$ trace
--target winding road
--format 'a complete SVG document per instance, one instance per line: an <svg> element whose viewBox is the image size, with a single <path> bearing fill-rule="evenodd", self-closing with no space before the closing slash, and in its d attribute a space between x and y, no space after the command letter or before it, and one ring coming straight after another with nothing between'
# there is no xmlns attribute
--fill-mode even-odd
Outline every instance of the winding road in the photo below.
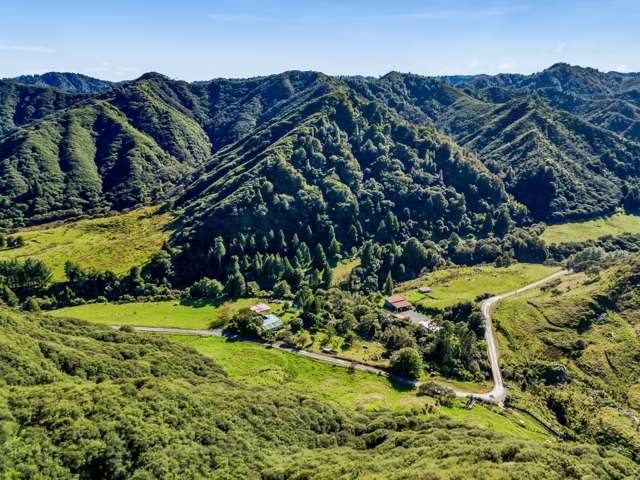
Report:
<svg viewBox="0 0 640 480"><path fill-rule="evenodd" d="M491 317L492 307L500 301L516 294L535 288L563 275L571 273L567 270L561 270L542 279L515 290L491 297L482 302L481 309L485 324L485 336L491 368L494 388L489 392L479 393L457 389L453 389L456 396L466 398L473 398L492 403L502 404L507 394L499 364L499 354ZM161 333L224 337L241 341L248 341L268 345L273 348L329 364L347 368L351 368L387 377L400 382L409 384L418 387L421 382L409 380L395 375L383 369L357 362L348 360L334 356L312 352L295 348L242 337L224 332L220 329L200 330L177 328L153 327L133 327L136 331ZM117 329L119 325L111 326Z"/></svg>

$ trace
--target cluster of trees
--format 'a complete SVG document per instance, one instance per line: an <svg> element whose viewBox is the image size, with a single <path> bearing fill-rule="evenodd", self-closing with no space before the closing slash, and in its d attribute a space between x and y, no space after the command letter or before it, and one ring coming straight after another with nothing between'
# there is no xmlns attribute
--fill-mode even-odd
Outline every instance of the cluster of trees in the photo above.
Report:
<svg viewBox="0 0 640 480"><path fill-rule="evenodd" d="M609 267L619 262L626 257L626 253L620 250L608 252L601 247L588 247L570 256L565 263L566 267L574 271L579 272L596 273Z"/></svg>
<svg viewBox="0 0 640 480"><path fill-rule="evenodd" d="M24 237L19 235L13 236L7 236L0 233L0 249L9 248L9 249L22 247L25 243Z"/></svg>
<svg viewBox="0 0 640 480"><path fill-rule="evenodd" d="M58 308L80 304L89 301L131 301L142 298L149 299L178 298L180 292L171 288L172 268L169 255L162 251L153 256L143 268L135 267L125 274L118 275L110 271L97 271L93 269L86 269L73 262L66 262L64 270L66 278L64 282L51 283L52 273L49 267L42 261L29 259L23 262L16 260L0 261L0 300L11 306L21 305L28 310L35 310L41 307L49 309Z"/></svg>
<svg viewBox="0 0 640 480"><path fill-rule="evenodd" d="M515 229L501 237L491 237L479 240L474 238L463 239L453 232L447 239L436 242L429 240L421 242L413 236L401 244L394 243L381 244L371 240L366 242L362 248L360 265L352 271L344 285L349 290L377 291L381 290L389 294L395 283L412 279L441 267L450 262L460 265L473 265L483 263L494 263L498 266L507 266L515 261L528 262L544 262L548 257L548 249L539 236L544 228L540 225L525 229Z"/></svg>
<svg viewBox="0 0 640 480"><path fill-rule="evenodd" d="M600 248L607 252L623 251L633 253L640 252L640 234L624 233L617 236L607 235L594 240L588 240L581 242L567 242L549 245L548 248L550 258L557 261L563 261L572 256L586 249L593 248Z"/></svg>
<svg viewBox="0 0 640 480"><path fill-rule="evenodd" d="M435 371L461 379L483 379L488 368L484 352L484 325L478 307L469 302L439 311L434 317L435 324L442 326L437 331L429 330L408 320L395 318L378 305L376 296L332 288L328 290L320 289L313 291L305 285L296 293L293 303L301 309L299 317L294 318L281 330L277 332L277 339L293 346L304 348L313 335L321 335L323 344L330 345L340 337L342 348L349 348L357 338L378 341L385 346L387 356L393 359L392 370L415 379L423 368L423 364ZM226 327L231 331L246 336L272 339L272 333L262 330L262 317L246 309L237 313ZM410 352L415 352L421 362L413 362L414 355Z"/></svg>
<svg viewBox="0 0 640 480"><path fill-rule="evenodd" d="M10 260L0 261L0 285L3 285L13 290L28 293L36 292L46 287L50 281L52 276L51 270L41 261L30 258L23 262L14 259Z"/></svg>
<svg viewBox="0 0 640 480"><path fill-rule="evenodd" d="M215 296L225 293L233 297L256 294L260 291L272 291L278 298L287 298L304 283L314 288L332 286L332 268L340 257L340 246L330 226L325 250L322 243L316 243L312 248L295 233L291 239L286 238L283 230L269 230L265 236L247 235L239 234L228 246L220 235L214 238L213 244L208 250L203 263L197 272L189 271L189 277L201 273L206 281L223 282L224 289ZM176 266L191 257L190 251L175 256L173 261ZM186 281L184 277L175 279L178 283ZM197 297L199 292L194 291Z"/></svg>

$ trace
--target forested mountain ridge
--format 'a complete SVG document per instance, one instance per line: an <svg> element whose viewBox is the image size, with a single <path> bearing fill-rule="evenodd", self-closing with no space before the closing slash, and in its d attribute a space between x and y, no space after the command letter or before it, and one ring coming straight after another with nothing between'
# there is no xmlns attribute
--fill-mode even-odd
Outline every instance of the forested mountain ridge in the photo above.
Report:
<svg viewBox="0 0 640 480"><path fill-rule="evenodd" d="M358 97L396 111L411 124L428 125L452 137L464 149L474 154L498 176L515 200L527 206L532 219L555 221L605 214L622 205L629 209L640 208L640 196L637 186L640 145L637 140L640 95L637 75L610 73L559 64L537 74L438 78L392 72L380 78L352 77L333 78L316 72L287 72L272 76L233 80L220 79L190 83L175 80L150 72L134 81L110 85L109 90L81 95L0 80L0 180L0 201L14 206L4 217L5 225L43 220L161 200L173 195L228 158L220 153L235 142L272 141L263 135L263 128L293 114L328 93L343 89ZM157 179L146 176L150 188L132 187L137 181L121 184L125 200L114 203L107 193L112 187L100 165L91 167L106 185L102 192L93 178L86 176L94 196L62 206L63 201L32 203L39 190L61 192L67 188L64 175L55 175L48 181L27 161L31 147L19 146L33 136L33 128L63 121L65 108L95 108L102 101L116 108L123 121L153 146L152 160L141 154L137 169L117 169L121 178L139 175L138 171L159 172ZM47 157L62 159L67 149L56 137L48 137ZM114 131L88 128L97 145L109 145ZM544 195L532 197L524 185L535 184ZM66 144L82 142L71 129ZM133 140L124 151L143 148ZM197 183L186 197L191 198L201 183ZM171 182L162 175L171 170Z"/></svg>
<svg viewBox="0 0 640 480"><path fill-rule="evenodd" d="M81 74L68 72L48 72L40 75L24 75L8 79L24 84L49 87L72 93L96 93L110 89L115 84L112 82L98 79Z"/></svg>
<svg viewBox="0 0 640 480"><path fill-rule="evenodd" d="M361 247L364 240L375 237L381 242L417 237L423 240L448 238L451 234L487 236L494 232L493 216L500 207L515 218L522 217L525 212L510 200L501 181L471 155L466 155L448 139L430 128L411 125L392 111L375 103L366 101L343 87L309 102L266 126L255 134L219 152L207 166L206 171L176 203L187 207L181 217L181 228L175 242L196 247L188 250L189 259L178 262L187 273L200 271L212 237L216 235L244 250L288 256L295 254L296 246L280 240L262 246L260 239L269 239L276 231L281 237L309 244L331 245L333 259L339 252ZM510 227L497 223L496 230L502 234Z"/></svg>
<svg viewBox="0 0 640 480"><path fill-rule="evenodd" d="M6 207L0 219L7 226L73 216L86 212L95 213L163 200L181 184L187 183L188 175L210 158L212 152L247 135L267 121L305 100L322 94L334 80L321 74L300 72L291 72L280 75L244 81L222 80L192 84L171 80L159 74L148 74L135 81L115 86L107 92L95 95L72 95L55 89L29 86L7 81L0 82L4 135L0 135L0 203ZM60 196L72 183L86 180L88 194L78 199ZM72 145L82 145L85 178L77 172L78 163L65 160ZM69 128L71 118L85 117L82 128ZM97 122L107 109L118 122Z"/></svg>
<svg viewBox="0 0 640 480"><path fill-rule="evenodd" d="M413 122L428 123L453 137L460 145L473 152L495 172L502 176L509 192L528 207L534 218L555 221L571 218L581 218L610 212L623 202L628 208L638 208L635 202L625 201L629 191L635 188L639 173L640 146L634 133L639 127L634 117L639 107L631 101L621 99L623 95L632 99L637 87L637 77L633 75L610 74L560 64L532 76L504 74L499 75L440 79L393 72L379 79L353 79L348 82L364 96L386 104ZM533 183L544 193L541 198L529 196L534 189L522 188ZM632 118L621 119L617 110L622 110ZM569 109L569 99L580 105Z"/></svg>
<svg viewBox="0 0 640 480"><path fill-rule="evenodd" d="M57 111L74 105L82 100L82 96L72 94L44 86L25 85L14 81L0 80L0 138L10 133L21 126L42 118Z"/></svg>

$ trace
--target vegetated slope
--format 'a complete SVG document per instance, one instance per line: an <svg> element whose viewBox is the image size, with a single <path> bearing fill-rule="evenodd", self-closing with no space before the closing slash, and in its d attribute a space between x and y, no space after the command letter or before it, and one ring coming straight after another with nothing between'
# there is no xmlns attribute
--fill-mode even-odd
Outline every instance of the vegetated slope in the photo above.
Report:
<svg viewBox="0 0 640 480"><path fill-rule="evenodd" d="M230 381L213 361L163 339L115 331L77 321L25 316L0 309L0 373L4 383L0 387L0 422L3 434L0 438L0 475L7 478L36 476L43 471L51 479L84 478L158 478L163 477L242 478L330 478L357 473L365 477L401 478L414 473L472 478L506 475L516 479L534 474L538 478L618 478L638 475L638 465L613 450L605 451L586 444L550 444L524 440L460 425L445 419L425 420L413 415L359 414L282 388L248 387Z"/></svg>
<svg viewBox="0 0 640 480"><path fill-rule="evenodd" d="M32 121L40 119L56 111L77 104L85 97L79 95L75 95L54 89L39 86L25 85L12 81L0 80L0 138L19 127Z"/></svg>
<svg viewBox="0 0 640 480"><path fill-rule="evenodd" d="M302 104L331 90L337 81L319 72L290 71L275 75L245 79L216 79L205 82L197 82L191 85L193 94L198 98L201 122L216 150L233 143L250 134L273 119Z"/></svg>
<svg viewBox="0 0 640 480"><path fill-rule="evenodd" d="M591 240L596 240L606 236L618 237L624 234L640 234L640 215L632 215L621 213L616 213L615 215L591 220L583 222L573 222L547 226L540 238L548 244L558 244L570 242L583 242Z"/></svg>
<svg viewBox="0 0 640 480"><path fill-rule="evenodd" d="M165 198L181 185L188 183L190 174L210 157L212 152L238 140L271 119L324 92L333 81L324 75L308 72L290 72L269 77L233 81L221 80L192 84L171 80L159 74L148 74L135 81L117 85L101 94L74 96L55 89L27 86L12 82L0 82L6 93L2 98L5 137L0 134L0 204L7 207L0 220L8 226L75 215L81 212L97 213L111 209L118 210Z"/></svg>
<svg viewBox="0 0 640 480"><path fill-rule="evenodd" d="M475 152L494 170L503 174L508 188L515 198L524 203L535 218L558 221L568 218L581 218L611 212L622 203L624 182L636 183L640 177L640 144L628 141L565 112L555 111L541 104L528 100L515 100L494 108L467 124L466 128L457 130L455 137L461 145Z"/></svg>
<svg viewBox="0 0 640 480"><path fill-rule="evenodd" d="M96 219L85 219L60 225L44 225L21 231L19 235L25 242L23 246L11 248L0 248L0 260L33 258L42 261L53 271L53 281L65 281L64 265L68 261L73 262L88 270L111 271L117 274L127 273L131 267L144 265L153 255L159 251L170 236L168 225L173 217L170 213L156 214L157 208L147 207L130 212Z"/></svg>
<svg viewBox="0 0 640 480"><path fill-rule="evenodd" d="M109 89L113 86L113 82L103 80L76 73L66 72L49 72L39 75L23 75L10 79L23 84L52 87L64 91L72 93L92 93L101 92Z"/></svg>
<svg viewBox="0 0 640 480"><path fill-rule="evenodd" d="M495 172L503 176L508 191L529 208L531 214L538 219L560 221L566 218L579 218L608 213L623 202L628 208L638 208L640 202L628 195L640 177L640 145L633 136L624 138L619 135L625 129L633 130L633 126L619 124L616 119L604 113L599 107L611 110L621 102L616 96L622 82L629 89L634 83L613 81L609 75L590 69L565 72L558 65L538 74L535 80L521 75L482 76L461 82L448 83L444 80L394 72L379 79L347 79L348 83L361 94L391 107L413 122L432 124L454 138L460 145L473 152ZM584 106L572 108L557 98L560 94L580 98ZM618 86L618 90L600 85L602 77ZM625 104L624 108L634 110L635 106Z"/></svg>
<svg viewBox="0 0 640 480"><path fill-rule="evenodd" d="M429 128L413 126L387 108L365 100L346 89L336 88L331 92L286 113L252 135L222 150L207 164L203 173L177 202L186 207L181 217L181 233L173 239L178 246L188 244L192 247L178 264L183 271L196 273L206 267L208 250L215 235L223 236L227 244L242 236L252 244L281 230L286 239L298 238L313 247L317 243L328 245L335 238L344 249L361 245L364 239L377 235L380 241L415 236L423 239L448 237L453 231L463 235L474 232L485 235L490 233L492 225L487 228L486 217L502 206L517 217L521 212L508 197L500 180L471 155L466 155L449 140ZM286 245L268 245L263 248L260 243L258 251L290 256Z"/></svg>
<svg viewBox="0 0 640 480"><path fill-rule="evenodd" d="M82 95L7 81L0 82L0 137L13 134L19 143L23 129L28 130L64 117L63 109L92 108L103 102L113 107L140 137L148 138L169 160L160 162L172 170L172 182L163 177L166 168L158 168L159 178L149 178L151 194L138 192L130 185L123 187L128 203L143 203L142 197L161 198L168 192L175 193L195 178L191 175L215 153L252 137L268 142L261 133L269 125L300 111L302 107L340 88L400 113L411 124L427 124L453 137L460 145L474 153L495 173L504 178L507 190L528 207L534 218L554 221L600 215L622 204L631 209L640 209L640 193L638 189L640 145L635 135L639 127L634 119L640 107L640 82L638 76L601 72L558 64L533 76L514 75L484 76L457 81L393 72L379 79L358 77L332 78L317 72L286 72L265 77L231 80L221 79L191 83L176 81L152 72L134 81L111 85L109 89ZM15 198L14 184L30 179L30 188L50 190L51 185L40 185L42 172L30 170L30 163L7 173L7 156L14 152L0 152L1 175L6 180L0 191L7 203L23 204L23 198ZM23 214L12 212L18 223L35 215L37 221L49 214L55 216L67 208L48 201L36 208L20 205ZM106 197L96 207L90 199L85 206L71 205L68 209L121 208ZM64 150L53 137L48 153L64 162ZM92 133L98 143L110 145L111 129ZM16 159L29 158L30 147L18 152ZM95 190L95 178L87 177L87 190ZM532 196L526 185L534 185L542 194ZM157 160L142 162L157 169ZM83 142L72 134L67 142ZM57 189L63 188L56 176ZM218 162L227 160L218 154Z"/></svg>
<svg viewBox="0 0 640 480"><path fill-rule="evenodd" d="M0 223L19 225L26 221L41 221L77 215L84 211L95 213L127 208L162 198L189 168L190 164L167 153L151 138L133 127L122 113L107 101L94 100L81 106L56 112L40 121L29 125L0 140Z"/></svg>
<svg viewBox="0 0 640 480"><path fill-rule="evenodd" d="M640 259L636 257L597 276L574 274L542 291L533 291L522 296L504 300L497 308L495 320L500 342L501 361L511 400L515 405L524 406L574 438L591 438L603 445L619 445L637 460L640 454L640 435L637 430L640 407L640 372L638 339L640 320Z"/></svg>
<svg viewBox="0 0 640 480"><path fill-rule="evenodd" d="M640 141L640 76L636 74L623 74L616 72L601 72L592 68L585 68L561 63L556 64L545 70L531 75L498 75L494 77L481 76L457 83L460 88L477 97L501 103L511 99L535 96L553 108L572 113L587 121L621 135L632 141Z"/></svg>

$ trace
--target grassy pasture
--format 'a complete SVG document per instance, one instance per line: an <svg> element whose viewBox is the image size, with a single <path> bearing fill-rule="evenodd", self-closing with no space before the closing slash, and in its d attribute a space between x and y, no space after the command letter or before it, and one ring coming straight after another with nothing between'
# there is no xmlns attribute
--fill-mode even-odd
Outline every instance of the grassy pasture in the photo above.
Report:
<svg viewBox="0 0 640 480"><path fill-rule="evenodd" d="M221 326L224 322L240 309L247 308L255 303L263 301L257 298L245 298L218 304L205 303L201 304L187 304L176 301L150 302L138 302L119 304L88 304L65 308L51 312L53 316L76 318L96 323L107 324L197 329L203 329ZM285 310L284 304L269 304L272 308L271 312L286 320L293 313Z"/></svg>
<svg viewBox="0 0 640 480"><path fill-rule="evenodd" d="M549 244L568 242L580 242L592 239L596 239L606 235L616 236L625 233L640 233L640 216L619 213L609 217L591 220L583 222L574 222L548 226L542 235L542 239Z"/></svg>
<svg viewBox="0 0 640 480"><path fill-rule="evenodd" d="M464 301L472 301L479 295L486 293L498 294L513 290L545 277L558 270L558 267L552 267L539 264L530 264L518 263L505 268L497 268L493 266L461 267L440 270L429 274L418 279L401 284L395 291L403 295L413 303L435 308L443 308ZM417 289L422 286L432 287L432 292L428 294L420 294Z"/></svg>
<svg viewBox="0 0 640 480"><path fill-rule="evenodd" d="M67 260L75 262L86 268L93 268L97 270L110 270L119 274L124 273L132 267L144 264L152 255L160 249L164 241L168 239L170 233L167 227L172 218L169 214L153 215L155 207L147 207L127 213L102 218L83 220L57 225L39 226L18 232L25 240L25 245L21 248L0 250L0 260L34 258L45 262L53 271L54 281L64 280L64 265Z"/></svg>
<svg viewBox="0 0 640 480"><path fill-rule="evenodd" d="M256 344L230 341L222 338L179 335L169 335L171 340L194 348L201 353L212 358L227 371L231 379L253 386L283 386L328 401L332 401L351 408L370 410L378 409L405 410L433 405L435 401L428 397L418 397L415 390L411 390L401 385L395 385L387 378L359 371L350 371L341 367L333 366ZM535 439L549 439L536 423L525 417L512 413L501 413L479 405L470 410L463 408L464 401L460 400L452 407L437 407L431 415L447 415L457 420L501 432L510 432L522 438Z"/></svg>

